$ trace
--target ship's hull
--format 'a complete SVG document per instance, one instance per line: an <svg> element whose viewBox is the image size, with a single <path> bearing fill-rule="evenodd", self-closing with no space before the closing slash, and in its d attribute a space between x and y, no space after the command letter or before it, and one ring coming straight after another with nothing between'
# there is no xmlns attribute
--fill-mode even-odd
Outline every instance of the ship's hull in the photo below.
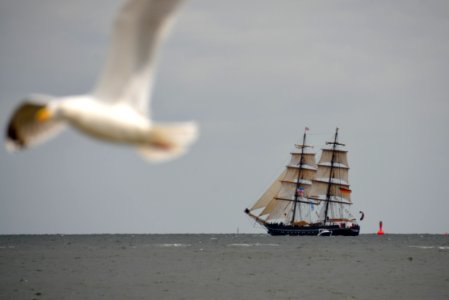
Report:
<svg viewBox="0 0 449 300"><path fill-rule="evenodd" d="M320 225L300 226L296 226L280 224L275 224L265 223L264 226L266 227L269 234L278 236L279 235L304 236L316 236L320 235L343 236L358 236L360 231L360 226L356 225L347 228L343 228L337 225Z"/></svg>

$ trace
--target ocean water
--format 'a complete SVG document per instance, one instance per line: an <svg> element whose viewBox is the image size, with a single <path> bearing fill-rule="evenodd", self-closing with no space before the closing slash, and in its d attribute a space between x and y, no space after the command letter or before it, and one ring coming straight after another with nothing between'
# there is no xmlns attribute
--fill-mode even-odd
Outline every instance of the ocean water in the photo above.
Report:
<svg viewBox="0 0 449 300"><path fill-rule="evenodd" d="M0 299L332 299L449 299L449 237L444 235L362 235L358 237L272 237L268 235L230 234L193 234L189 235L30 235L0 236Z"/></svg>

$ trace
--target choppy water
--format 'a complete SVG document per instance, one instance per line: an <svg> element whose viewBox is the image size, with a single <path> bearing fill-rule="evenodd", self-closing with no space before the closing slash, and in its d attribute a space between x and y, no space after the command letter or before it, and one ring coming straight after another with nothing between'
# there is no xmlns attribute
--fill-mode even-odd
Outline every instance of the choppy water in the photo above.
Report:
<svg viewBox="0 0 449 300"><path fill-rule="evenodd" d="M26 236L0 236L0 299L263 299L399 299L449 299L449 237L440 235L362 235L358 237L273 237L266 235L227 234L221 235L199 234L195 235L48 235Z"/></svg>

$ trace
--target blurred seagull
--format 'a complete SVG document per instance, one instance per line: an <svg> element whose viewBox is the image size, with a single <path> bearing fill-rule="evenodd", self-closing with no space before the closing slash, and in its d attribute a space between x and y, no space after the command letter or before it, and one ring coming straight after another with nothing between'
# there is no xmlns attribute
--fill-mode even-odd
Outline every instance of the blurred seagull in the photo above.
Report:
<svg viewBox="0 0 449 300"><path fill-rule="evenodd" d="M157 124L150 120L148 109L154 74L156 53L160 43L174 19L174 14L181 0L128 0L120 11L115 24L112 45L105 68L94 91L90 94L57 98L45 96L30 96L16 109L11 118L6 133L6 147L11 150L17 150L27 148L45 140L59 132L66 123L92 137L111 142L128 144L136 147L149 161L165 161L176 157L184 153L197 137L197 127L195 122Z"/></svg>

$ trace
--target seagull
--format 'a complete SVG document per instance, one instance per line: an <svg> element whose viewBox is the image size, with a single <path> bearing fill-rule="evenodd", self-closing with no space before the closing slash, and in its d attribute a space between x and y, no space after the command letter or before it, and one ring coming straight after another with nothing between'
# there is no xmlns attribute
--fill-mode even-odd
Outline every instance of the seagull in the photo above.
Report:
<svg viewBox="0 0 449 300"><path fill-rule="evenodd" d="M91 137L108 142L132 145L148 160L154 162L166 161L182 155L196 139L198 130L195 122L155 123L150 119L149 102L154 79L155 61L160 45L175 18L175 13L182 0L127 0L117 16L114 26L112 42L104 70L92 92L87 94L63 97L55 97L39 95L33 95L26 98L13 113L6 130L6 148L15 151L34 146L55 135L68 125Z"/></svg>

